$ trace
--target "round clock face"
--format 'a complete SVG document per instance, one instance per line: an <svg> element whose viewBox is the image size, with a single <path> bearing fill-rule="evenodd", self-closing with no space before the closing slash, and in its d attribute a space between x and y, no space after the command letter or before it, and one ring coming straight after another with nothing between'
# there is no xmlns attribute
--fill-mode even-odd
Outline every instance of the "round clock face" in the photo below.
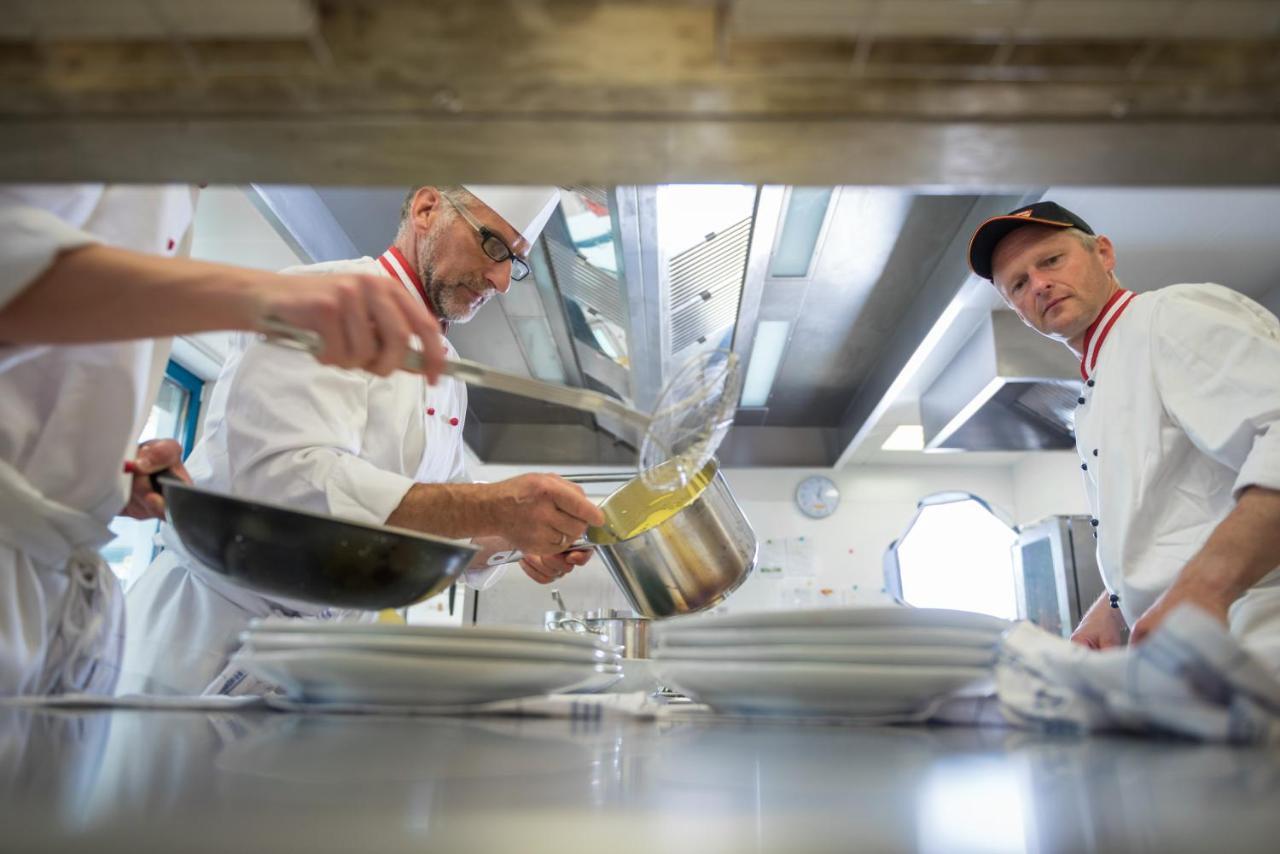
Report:
<svg viewBox="0 0 1280 854"><path fill-rule="evenodd" d="M810 518L820 519L830 516L838 507L840 496L838 488L832 480L824 476L812 476L802 481L797 487L795 497L796 504L800 511Z"/></svg>

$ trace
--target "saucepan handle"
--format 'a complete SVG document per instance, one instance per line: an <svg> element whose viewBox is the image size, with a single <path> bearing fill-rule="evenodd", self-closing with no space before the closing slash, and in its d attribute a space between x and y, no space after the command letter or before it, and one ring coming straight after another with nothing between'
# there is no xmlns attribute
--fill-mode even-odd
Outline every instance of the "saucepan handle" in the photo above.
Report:
<svg viewBox="0 0 1280 854"><path fill-rule="evenodd" d="M468 569L478 569L489 568L519 562L525 557L525 553L516 549L502 550L489 553L482 552L477 555ZM558 554L567 554L574 551L583 550L594 550L597 545L583 538L567 546Z"/></svg>

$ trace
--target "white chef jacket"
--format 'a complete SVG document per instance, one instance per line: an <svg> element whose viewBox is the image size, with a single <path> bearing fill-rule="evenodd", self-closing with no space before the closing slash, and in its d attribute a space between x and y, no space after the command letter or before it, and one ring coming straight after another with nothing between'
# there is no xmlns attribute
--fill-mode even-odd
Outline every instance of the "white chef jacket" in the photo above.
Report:
<svg viewBox="0 0 1280 854"><path fill-rule="evenodd" d="M467 481L462 433L467 403L465 384L444 376L433 387L420 375L398 371L386 377L321 365L310 355L245 336L222 368L205 415L203 436L185 464L197 486L361 522L383 524L415 482ZM263 595L230 582L188 555L166 524L161 536L166 548L127 591L129 628L119 693L247 693L265 688L228 661L251 619L273 615L347 619L373 616L339 612L311 604ZM380 259L365 258L290 268L286 273L356 273L389 275ZM405 286L421 300L412 281Z"/></svg>
<svg viewBox="0 0 1280 854"><path fill-rule="evenodd" d="M1215 284L1180 284L1136 295L1122 290L1104 311L1086 342L1082 373L1086 381L1075 417L1076 442L1094 522L1102 579L1131 626L1170 585L1233 507L1240 492L1251 485L1280 490L1280 325L1274 315L1243 295ZM1280 571L1272 572L1234 605L1229 614L1230 628L1246 646L1280 669Z"/></svg>
<svg viewBox="0 0 1280 854"><path fill-rule="evenodd" d="M168 355L170 341L166 339L69 346L0 345L0 592L0 695L73 691L110 692L116 678L123 612L116 580L97 552L112 536L107 525L125 504L130 481L122 472L122 462L134 455L136 439L148 416ZM187 254L196 190L183 186L48 185L0 187L0 304L7 304L43 274L63 251L97 242L164 255Z"/></svg>

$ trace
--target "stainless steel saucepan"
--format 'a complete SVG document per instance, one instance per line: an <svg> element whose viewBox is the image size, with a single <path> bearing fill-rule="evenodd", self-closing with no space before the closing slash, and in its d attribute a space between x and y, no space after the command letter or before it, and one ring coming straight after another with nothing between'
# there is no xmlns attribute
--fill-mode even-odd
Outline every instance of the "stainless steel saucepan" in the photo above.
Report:
<svg viewBox="0 0 1280 854"><path fill-rule="evenodd" d="M606 527L589 529L586 538L570 547L595 549L634 610L643 617L662 618L705 610L722 601L748 578L757 561L758 544L753 530L734 498L714 458L683 489L665 493L649 486L642 477L634 477L599 505L607 520ZM523 555L510 551L489 555L485 563L491 566L517 561ZM578 482L606 479L567 476Z"/></svg>

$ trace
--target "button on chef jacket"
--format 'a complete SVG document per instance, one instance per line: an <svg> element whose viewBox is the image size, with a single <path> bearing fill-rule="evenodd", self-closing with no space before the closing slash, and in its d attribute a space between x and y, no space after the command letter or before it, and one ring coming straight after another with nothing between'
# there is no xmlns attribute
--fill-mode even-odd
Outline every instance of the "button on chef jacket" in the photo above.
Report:
<svg viewBox="0 0 1280 854"><path fill-rule="evenodd" d="M130 479L122 474L122 461L132 457L163 374L170 342L166 339L67 346L0 345L0 595L0 694L79 691L110 693L117 674L122 611L117 582L97 552L112 536L107 524L125 505ZM161 255L187 255L196 190L185 186L17 185L0 188L0 305L7 304L47 271L61 252L98 242Z"/></svg>
<svg viewBox="0 0 1280 854"><path fill-rule="evenodd" d="M1116 595L1125 619L1131 626L1173 582L1233 507L1242 489L1252 485L1280 490L1280 325L1275 316L1239 293L1214 284L1180 284L1136 295L1123 292L1115 302L1116 316L1104 338L1087 346L1082 371L1087 380L1075 417L1076 443L1096 526L1099 565L1108 590ZM1230 630L1280 671L1280 571L1273 571L1229 610ZM1099 335L1110 319L1104 312Z"/></svg>
<svg viewBox="0 0 1280 854"><path fill-rule="evenodd" d="M320 365L312 356L245 336L240 338L214 386L200 440L186 464L196 486L365 523L383 524L415 482L467 482L462 433L467 401L465 384L444 376L433 387L420 375L397 371L386 377ZM160 535L166 548L127 591L129 628L119 693L255 693L266 687L229 662L242 632L253 618L272 616L359 619L373 615L333 611L314 604L263 595L228 582L186 553L167 524ZM390 275L379 259L365 258L291 268L285 273L352 273ZM411 281L405 286L421 300Z"/></svg>

